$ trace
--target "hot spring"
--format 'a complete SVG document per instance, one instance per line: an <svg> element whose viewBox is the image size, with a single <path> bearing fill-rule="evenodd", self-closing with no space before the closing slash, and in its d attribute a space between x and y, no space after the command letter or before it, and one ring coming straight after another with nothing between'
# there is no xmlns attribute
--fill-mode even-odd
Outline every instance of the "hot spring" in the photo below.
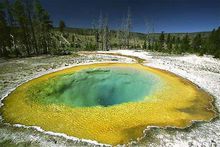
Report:
<svg viewBox="0 0 220 147"><path fill-rule="evenodd" d="M41 101L42 103L51 104L62 104L74 107L81 107L102 106L106 107L129 102L136 102L145 100L150 99L146 97L151 94L158 88L162 81L155 75L149 72L145 72L132 68L110 67L112 68L101 68L84 70L71 74L61 76L35 88L34 90L38 89L39 92L43 87L44 91L41 93L37 93L33 98L33 100ZM30 97L33 97L32 92L30 92Z"/></svg>
<svg viewBox="0 0 220 147"><path fill-rule="evenodd" d="M20 86L7 97L4 100L4 106L0 109L5 122L13 124L22 124L28 126L38 126L47 131L62 133L79 138L95 140L101 143L115 145L120 144L124 144L143 136L143 130L149 126L167 127L165 126L184 128L192 124L192 120L207 121L216 116L212 103L212 97L204 91L200 89L195 85L188 81L165 71L160 70L136 64L120 64L106 63L104 64L95 64L78 66L48 74L32 80Z"/></svg>

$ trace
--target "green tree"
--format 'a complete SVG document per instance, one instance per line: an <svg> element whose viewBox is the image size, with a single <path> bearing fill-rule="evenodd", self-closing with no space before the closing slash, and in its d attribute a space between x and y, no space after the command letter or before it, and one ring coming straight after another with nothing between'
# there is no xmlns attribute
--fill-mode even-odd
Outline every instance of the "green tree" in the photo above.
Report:
<svg viewBox="0 0 220 147"><path fill-rule="evenodd" d="M158 51L160 51L159 46L159 44L156 40L153 45L153 50Z"/></svg>
<svg viewBox="0 0 220 147"><path fill-rule="evenodd" d="M25 12L25 9L24 4L22 0L15 0L14 4L13 5L13 14L15 18L15 19L18 23L19 30L18 33L20 45L20 49L21 47L22 49L23 45L26 50L26 53L29 57L31 53L31 44L32 42L30 40L31 37L28 29L28 18Z"/></svg>
<svg viewBox="0 0 220 147"><path fill-rule="evenodd" d="M220 57L220 27L216 30L214 29L211 33L208 39L208 43L207 48L208 48L207 53L210 54L214 55L216 57Z"/></svg>
<svg viewBox="0 0 220 147"><path fill-rule="evenodd" d="M214 55L215 57L220 58L220 26L217 30L217 33L216 38L217 36L216 41L216 49Z"/></svg>
<svg viewBox="0 0 220 147"><path fill-rule="evenodd" d="M216 50L216 42L217 34L215 29L214 28L208 38L206 46L206 53L208 54L212 54L213 56L214 52L215 48Z"/></svg>
<svg viewBox="0 0 220 147"><path fill-rule="evenodd" d="M152 50L152 46L150 42L148 44L148 49L151 50Z"/></svg>
<svg viewBox="0 0 220 147"><path fill-rule="evenodd" d="M166 42L167 46L167 49L170 54L172 50L172 38L170 34L168 34Z"/></svg>
<svg viewBox="0 0 220 147"><path fill-rule="evenodd" d="M36 34L38 43L38 45L41 49L42 47L41 53L45 54L50 53L57 53L57 50L55 50L56 46L55 38L51 31L53 27L52 25L52 21L51 21L48 13L42 6L39 0L35 0L34 7L35 16L34 19L36 30L38 30Z"/></svg>
<svg viewBox="0 0 220 147"><path fill-rule="evenodd" d="M35 14L34 15L33 6L33 2L34 4L33 0L24 0L25 12L27 15L28 22L29 34L31 36L30 41L31 39L31 45L30 45L32 49L33 52L34 50L35 54L39 54L37 41L36 37L36 33L35 28L33 22L33 18Z"/></svg>
<svg viewBox="0 0 220 147"><path fill-rule="evenodd" d="M4 0L5 10L7 17L8 27L11 40L10 50L12 54L13 53L14 53L16 57L21 56L21 51L20 53L18 46L17 48L18 40L18 30L17 28L15 19L13 15L13 7L11 3L10 4L9 0Z"/></svg>
<svg viewBox="0 0 220 147"><path fill-rule="evenodd" d="M146 40L144 40L143 49L147 49L147 45Z"/></svg>
<svg viewBox="0 0 220 147"><path fill-rule="evenodd" d="M164 32L162 31L160 36L159 37L159 51L164 51L163 48L164 50L165 37Z"/></svg>
<svg viewBox="0 0 220 147"><path fill-rule="evenodd" d="M170 32L167 37L166 44L167 42L167 44L171 42L171 37Z"/></svg>
<svg viewBox="0 0 220 147"><path fill-rule="evenodd" d="M174 44L176 43L176 37L174 35L172 38L172 42L171 40L172 44Z"/></svg>
<svg viewBox="0 0 220 147"><path fill-rule="evenodd" d="M189 52L190 50L190 40L188 34L186 34L183 38L181 42L180 50L181 54L183 52Z"/></svg>
<svg viewBox="0 0 220 147"><path fill-rule="evenodd" d="M66 26L64 21L62 19L59 23L59 29L62 34L64 30L64 29Z"/></svg>
<svg viewBox="0 0 220 147"><path fill-rule="evenodd" d="M202 53L203 52L202 49L202 38L201 34L197 34L194 38L192 42L192 51L198 53Z"/></svg>
<svg viewBox="0 0 220 147"><path fill-rule="evenodd" d="M165 36L163 31L162 30L160 37L159 38L159 42L160 42L164 43L165 41Z"/></svg>
<svg viewBox="0 0 220 147"><path fill-rule="evenodd" d="M2 8L3 8L3 6L1 2L0 4L0 8L1 6L0 11L0 35L1 33L0 38L0 56L8 57L9 53L7 49L7 46L11 45L10 44L10 40L9 29L7 25L6 20L5 14Z"/></svg>

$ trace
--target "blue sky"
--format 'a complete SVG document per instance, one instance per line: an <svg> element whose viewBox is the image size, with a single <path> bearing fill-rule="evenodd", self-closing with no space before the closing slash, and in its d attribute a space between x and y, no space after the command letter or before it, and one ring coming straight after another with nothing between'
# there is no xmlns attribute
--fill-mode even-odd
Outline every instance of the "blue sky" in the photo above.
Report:
<svg viewBox="0 0 220 147"><path fill-rule="evenodd" d="M163 31L168 32L188 32L209 31L215 28L220 26L220 0L41 0L42 4L46 10L50 13L51 18L56 26L60 20L64 20L68 27L83 27L88 28L92 26L92 21L98 17L100 13L100 11L109 18L109 24L112 29L118 28L120 26L122 18L126 15L128 7L131 9L132 21L133 26L132 31L139 32L146 32L145 20L151 20L154 24L155 32L159 32Z"/></svg>

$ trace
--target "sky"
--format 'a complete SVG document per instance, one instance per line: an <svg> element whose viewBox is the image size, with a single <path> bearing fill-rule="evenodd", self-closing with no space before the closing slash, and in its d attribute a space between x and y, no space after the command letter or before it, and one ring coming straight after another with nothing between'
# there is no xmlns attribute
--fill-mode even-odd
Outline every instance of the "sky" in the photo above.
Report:
<svg viewBox="0 0 220 147"><path fill-rule="evenodd" d="M131 10L132 26L132 31L137 32L141 32L145 33L149 30L153 30L146 27L147 26L145 22L150 22L150 24L153 24L155 32L159 32L163 31L168 33L181 32L192 32L209 31L220 26L220 0L41 0L43 7L48 11L55 26L58 25L60 20L64 20L64 21L68 27L87 28L92 28L92 22L99 17L101 11L104 16L107 16L109 21L109 25L111 29L116 29L120 27L122 20L127 14L128 6Z"/></svg>

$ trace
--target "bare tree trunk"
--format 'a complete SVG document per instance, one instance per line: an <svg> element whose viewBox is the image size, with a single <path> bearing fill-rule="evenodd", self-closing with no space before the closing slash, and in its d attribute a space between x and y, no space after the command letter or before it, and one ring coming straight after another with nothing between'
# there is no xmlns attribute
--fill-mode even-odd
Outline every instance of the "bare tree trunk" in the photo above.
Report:
<svg viewBox="0 0 220 147"><path fill-rule="evenodd" d="M145 22L146 31L147 37L146 35L147 46L152 45L150 44L154 44L154 40L155 42L154 37L154 24L152 20L148 19L146 19Z"/></svg>
<svg viewBox="0 0 220 147"><path fill-rule="evenodd" d="M100 11L99 22L99 32L98 30L99 34L99 42L100 42L99 46L99 50L103 50L103 17L101 12Z"/></svg>
<svg viewBox="0 0 220 147"><path fill-rule="evenodd" d="M126 44L126 48L129 48L130 46L130 33L132 25L131 27L132 23L131 25L131 15L130 8L128 8L127 16L126 21L126 25L125 29L126 27L125 36L125 40L126 38L125 42Z"/></svg>
<svg viewBox="0 0 220 147"><path fill-rule="evenodd" d="M99 37L100 39L99 34L98 22L95 20L94 20L92 25L93 29L93 31L95 38L96 46L98 49L99 45Z"/></svg>
<svg viewBox="0 0 220 147"><path fill-rule="evenodd" d="M104 21L103 25L104 23L103 37L103 50L108 50L109 38L108 39L109 32L108 25L108 21L107 17L105 17Z"/></svg>
<svg viewBox="0 0 220 147"><path fill-rule="evenodd" d="M30 25L30 29L32 36L33 42L30 44L33 44L33 49L34 47L35 54L39 54L37 42L35 32L33 25L33 22L31 14L31 10L30 10L32 6L31 2L32 2L34 1L27 0L25 1L26 5L26 9L28 20Z"/></svg>

